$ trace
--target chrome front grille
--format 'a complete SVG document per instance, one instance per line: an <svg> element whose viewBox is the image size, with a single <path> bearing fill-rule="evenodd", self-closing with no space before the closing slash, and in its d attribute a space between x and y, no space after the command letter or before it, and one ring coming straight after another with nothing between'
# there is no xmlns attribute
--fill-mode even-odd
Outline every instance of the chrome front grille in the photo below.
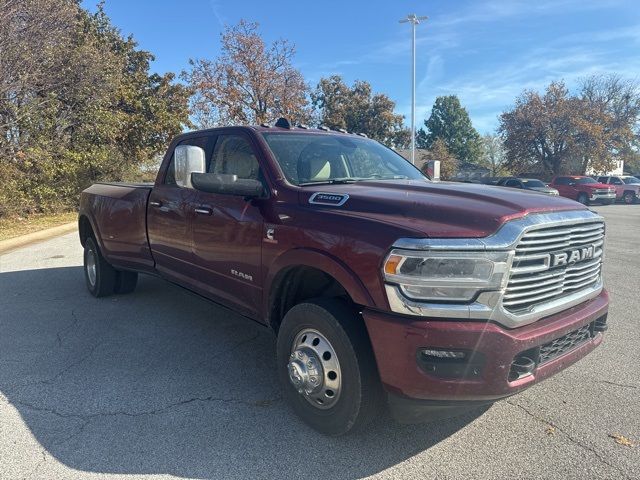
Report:
<svg viewBox="0 0 640 480"><path fill-rule="evenodd" d="M535 228L526 232L517 244L510 278L502 302L503 308L514 315L527 313L536 307L592 287L599 282L604 239L604 223L598 220L586 223Z"/></svg>

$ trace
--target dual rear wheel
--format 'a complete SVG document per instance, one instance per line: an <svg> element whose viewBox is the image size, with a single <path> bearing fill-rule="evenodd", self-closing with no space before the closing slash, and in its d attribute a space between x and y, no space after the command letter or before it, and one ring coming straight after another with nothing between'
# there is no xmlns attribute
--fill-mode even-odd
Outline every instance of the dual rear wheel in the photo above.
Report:
<svg viewBox="0 0 640 480"><path fill-rule="evenodd" d="M89 237L85 240L84 251L84 267L85 279L89 292L96 297L102 297L110 295L114 293L123 294L134 292L137 283L138 274L134 272L124 271L116 269L104 259L93 237Z"/></svg>

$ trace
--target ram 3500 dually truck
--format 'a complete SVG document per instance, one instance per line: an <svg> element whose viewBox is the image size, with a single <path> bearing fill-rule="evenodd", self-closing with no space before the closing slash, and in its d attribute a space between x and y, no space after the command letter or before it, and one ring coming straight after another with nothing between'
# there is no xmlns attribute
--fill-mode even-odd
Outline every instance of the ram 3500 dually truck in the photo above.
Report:
<svg viewBox="0 0 640 480"><path fill-rule="evenodd" d="M284 396L299 416L322 433L338 435L363 426L386 404L400 422L418 422L436 413L441 416L487 404L516 393L556 373L588 354L601 343L606 325L609 298L601 283L605 228L604 219L573 200L490 186L433 182L395 152L363 135L295 126L282 119L274 125L221 128L183 134L174 139L164 157L154 184L96 183L81 194L79 224L88 290L97 297L134 290L138 273L155 274L270 327L277 335L277 367Z"/></svg>

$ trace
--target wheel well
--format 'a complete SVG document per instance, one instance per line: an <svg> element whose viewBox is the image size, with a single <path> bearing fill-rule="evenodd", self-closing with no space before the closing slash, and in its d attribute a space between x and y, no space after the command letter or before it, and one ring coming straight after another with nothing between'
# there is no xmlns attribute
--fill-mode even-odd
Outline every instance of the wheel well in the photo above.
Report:
<svg viewBox="0 0 640 480"><path fill-rule="evenodd" d="M342 297L352 302L351 298L345 289L335 278L321 270L311 267L299 265L301 266L288 267L277 275L270 290L269 303L269 324L277 334L281 322L288 310L297 304L309 299L322 297L323 298Z"/></svg>
<svg viewBox="0 0 640 480"><path fill-rule="evenodd" d="M92 229L91 225L87 217L83 215L79 219L79 223L78 225L80 240L83 247L87 238L91 236L95 236Z"/></svg>

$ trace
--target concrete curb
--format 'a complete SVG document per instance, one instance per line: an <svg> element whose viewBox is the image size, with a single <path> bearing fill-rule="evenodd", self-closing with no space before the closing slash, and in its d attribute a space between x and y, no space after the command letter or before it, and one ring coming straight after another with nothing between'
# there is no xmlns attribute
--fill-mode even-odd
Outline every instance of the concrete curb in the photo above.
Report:
<svg viewBox="0 0 640 480"><path fill-rule="evenodd" d="M77 222L72 222L24 235L0 241L0 254L3 254L15 249L34 243L46 240L77 230Z"/></svg>

